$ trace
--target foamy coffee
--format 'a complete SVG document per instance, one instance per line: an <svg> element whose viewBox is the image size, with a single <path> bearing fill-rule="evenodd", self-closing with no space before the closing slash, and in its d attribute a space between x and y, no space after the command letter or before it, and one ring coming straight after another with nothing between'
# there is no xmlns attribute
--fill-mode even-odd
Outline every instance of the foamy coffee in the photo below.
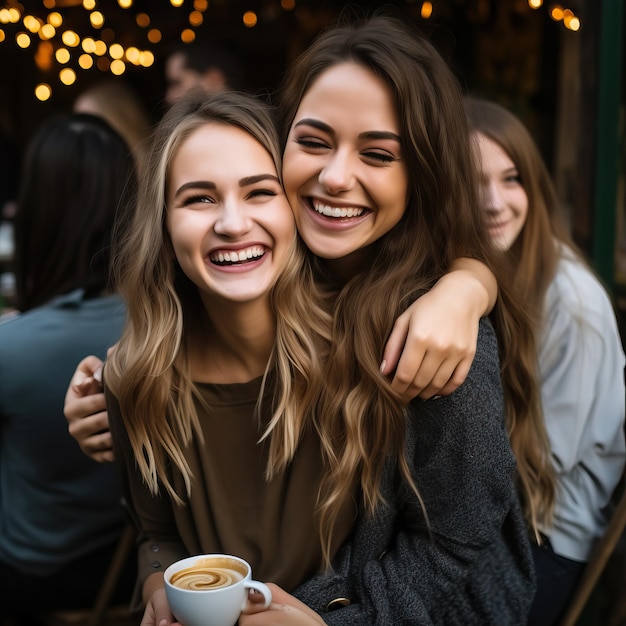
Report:
<svg viewBox="0 0 626 626"><path fill-rule="evenodd" d="M176 587L188 590L202 591L225 588L242 580L247 574L247 568L238 561L224 557L198 558L192 566L180 570L171 575L170 583Z"/></svg>

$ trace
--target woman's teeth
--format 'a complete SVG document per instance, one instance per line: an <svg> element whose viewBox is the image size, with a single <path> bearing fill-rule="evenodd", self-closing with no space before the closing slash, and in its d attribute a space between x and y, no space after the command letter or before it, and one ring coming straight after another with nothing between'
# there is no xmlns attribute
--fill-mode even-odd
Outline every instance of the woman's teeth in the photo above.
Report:
<svg viewBox="0 0 626 626"><path fill-rule="evenodd" d="M265 248L261 246L250 246L252 247L237 251L232 250L216 251L209 256L212 263L223 264L244 263L250 260L255 260L261 257L265 254Z"/></svg>
<svg viewBox="0 0 626 626"><path fill-rule="evenodd" d="M356 217L360 216L364 212L363 208L332 207L313 200L312 206L315 211L322 215L335 218Z"/></svg>

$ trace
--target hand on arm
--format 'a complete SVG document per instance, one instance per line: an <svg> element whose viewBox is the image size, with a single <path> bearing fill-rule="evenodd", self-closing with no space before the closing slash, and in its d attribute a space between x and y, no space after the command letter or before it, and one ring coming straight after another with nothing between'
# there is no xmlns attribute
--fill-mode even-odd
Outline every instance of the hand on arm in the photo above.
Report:
<svg viewBox="0 0 626 626"><path fill-rule="evenodd" d="M480 318L492 311L497 295L497 284L494 276L484 264L473 259L463 258L455 260L450 271L442 277L430 291L418 299L397 319L385 348L381 370L384 375L393 375L392 388L405 403L416 397L426 400L436 395L448 395L458 388L464 381L474 358Z"/></svg>
<svg viewBox="0 0 626 626"><path fill-rule="evenodd" d="M103 363L100 359L94 356L88 356L80 362L70 382L65 398L64 413L67 420L69 433L78 443L84 453L95 461L102 462L112 462L114 458L104 395L102 391L101 374Z"/></svg>
<svg viewBox="0 0 626 626"><path fill-rule="evenodd" d="M239 620L239 626L272 626L276 625L301 626L324 626L325 623L317 613L278 586L272 583L267 583L272 593L272 603L268 609L263 609L262 596L255 602L257 594L250 594L247 606Z"/></svg>

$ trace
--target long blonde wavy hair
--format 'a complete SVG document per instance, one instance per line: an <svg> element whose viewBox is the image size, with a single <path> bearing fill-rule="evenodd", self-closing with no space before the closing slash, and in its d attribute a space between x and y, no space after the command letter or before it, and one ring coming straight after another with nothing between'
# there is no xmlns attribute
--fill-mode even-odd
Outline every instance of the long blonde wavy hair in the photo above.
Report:
<svg viewBox="0 0 626 626"><path fill-rule="evenodd" d="M330 470L324 485L323 517L332 525L338 504L357 484L362 491L364 506L371 512L381 502L380 479L388 457L396 460L405 479L411 479L404 455L404 411L379 370L384 344L399 313L418 296L433 286L457 257L471 257L483 261L499 279L500 295L492 316L499 343L506 410L513 431L524 428L538 446L538 455L548 455L543 441L536 436L540 426L539 395L536 372L535 346L530 317L503 279L500 257L491 245L485 229L460 86L444 60L425 38L397 18L376 14L361 21L337 25L322 33L288 70L280 94L280 108L283 115L283 146L299 105L310 86L324 71L345 61L360 64L387 83L393 95L399 122L403 156L409 175L409 198L404 216L394 228L371 246L365 266L345 284L335 285L332 348L315 415ZM531 506L532 525L537 523L531 488L534 469L522 463L519 468L522 490ZM322 283L333 284L321 261L309 254L308 263Z"/></svg>
<svg viewBox="0 0 626 626"><path fill-rule="evenodd" d="M106 383L118 401L137 465L151 492L157 493L163 486L175 502L182 501L172 482L170 464L180 472L190 494L192 477L183 449L192 438L202 436L194 400L201 400L190 376L189 347L199 341L205 341L206 316L195 285L186 277L176 262L166 224L166 192L169 166L179 146L195 130L208 123L231 125L243 129L259 142L272 157L279 175L281 171L280 149L271 109L254 97L234 92L209 95L198 93L185 97L168 111L155 130L132 222L120 232L114 267L118 286L128 306L127 321L120 340L106 367ZM308 384L321 378L323 357L328 347L330 317L318 304L312 272L304 265L302 252L295 238L284 269L271 289L271 305L276 315L276 340L266 372L273 368L277 383L271 409L272 415L265 436L271 441L267 475L283 470L294 454L307 419L304 407L314 406L313 394L318 386Z"/></svg>
<svg viewBox="0 0 626 626"><path fill-rule="evenodd" d="M528 209L526 221L518 237L506 254L508 280L519 296L525 301L533 316L533 331L538 339L543 326L546 292L556 273L560 258L560 244L564 244L575 253L581 263L586 264L582 254L572 240L565 215L549 173L537 146L528 130L517 117L499 104L479 98L466 98L465 104L471 131L481 133L501 147L515 165L528 200ZM541 438L544 446L549 445L543 419L534 439L524 428L515 428L512 433L513 447L520 465L529 467L529 481L528 490L533 493L532 503L545 523L549 524L552 518L556 488L556 478L553 466L544 457L538 458L535 438Z"/></svg>

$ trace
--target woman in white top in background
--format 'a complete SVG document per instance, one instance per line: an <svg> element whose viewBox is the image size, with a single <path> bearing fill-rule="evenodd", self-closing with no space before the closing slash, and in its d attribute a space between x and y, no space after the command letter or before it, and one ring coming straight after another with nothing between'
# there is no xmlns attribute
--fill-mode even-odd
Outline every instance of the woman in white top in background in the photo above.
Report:
<svg viewBox="0 0 626 626"><path fill-rule="evenodd" d="M553 184L531 135L515 116L498 104L476 99L466 99L466 109L477 150L487 222L490 234L509 262L512 286L535 313L542 405L550 444L554 476L546 476L544 493L540 494L543 543L534 546L538 588L529 624L544 625L557 623L570 599L595 542L604 532L607 522L607 506L623 471L625 459L624 424L624 354L613 308L607 293L580 254L568 233ZM518 463L525 462L522 442L517 449Z"/></svg>

